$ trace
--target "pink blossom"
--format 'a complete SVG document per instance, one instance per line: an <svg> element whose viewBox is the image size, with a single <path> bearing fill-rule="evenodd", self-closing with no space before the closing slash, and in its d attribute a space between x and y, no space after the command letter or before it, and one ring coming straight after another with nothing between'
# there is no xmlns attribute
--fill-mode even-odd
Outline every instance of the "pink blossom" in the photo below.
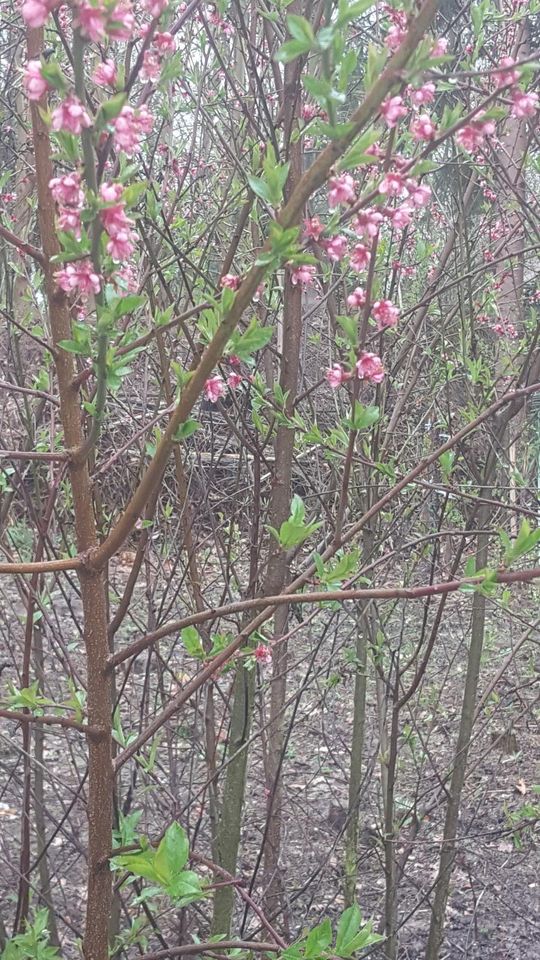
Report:
<svg viewBox="0 0 540 960"><path fill-rule="evenodd" d="M345 236L341 235L337 235L324 242L324 247L330 260L337 262L344 258L347 252L347 240Z"/></svg>
<svg viewBox="0 0 540 960"><path fill-rule="evenodd" d="M509 56L504 56L499 63L499 70L494 73L495 83L498 88L511 84L515 84L520 79L520 70L513 69L515 62L513 58Z"/></svg>
<svg viewBox="0 0 540 960"><path fill-rule="evenodd" d="M437 130L436 126L428 114L422 114L412 122L410 129L415 140L421 140L430 141L435 137Z"/></svg>
<svg viewBox="0 0 540 960"><path fill-rule="evenodd" d="M73 233L79 239L81 235L81 211L74 207L63 207L59 209L58 216L58 226L61 231Z"/></svg>
<svg viewBox="0 0 540 960"><path fill-rule="evenodd" d="M407 114L407 109L403 104L402 96L393 96L383 101L380 107L380 112L388 127L391 128L395 127L399 120Z"/></svg>
<svg viewBox="0 0 540 960"><path fill-rule="evenodd" d="M138 291L139 287L136 274L132 264L126 262L122 267L118 268L112 278L117 293L122 296L128 293L133 293Z"/></svg>
<svg viewBox="0 0 540 960"><path fill-rule="evenodd" d="M301 266L291 268L291 284L296 285L299 283L305 285L309 285L313 283L316 271L315 265L301 265Z"/></svg>
<svg viewBox="0 0 540 960"><path fill-rule="evenodd" d="M272 663L272 652L269 646L260 642L254 650L254 655L257 662L264 666Z"/></svg>
<svg viewBox="0 0 540 960"><path fill-rule="evenodd" d="M232 389L236 389L242 381L243 379L242 375L238 373L232 372L234 373L229 374L227 378L227 385Z"/></svg>
<svg viewBox="0 0 540 960"><path fill-rule="evenodd" d="M225 394L225 386L222 378L219 374L206 380L204 388L206 399L212 403L217 403L220 398Z"/></svg>
<svg viewBox="0 0 540 960"><path fill-rule="evenodd" d="M378 234L379 228L384 218L381 212L373 208L367 208L358 213L353 223L353 230L359 235L365 235L372 238Z"/></svg>
<svg viewBox="0 0 540 960"><path fill-rule="evenodd" d="M172 34L168 32L155 32L152 43L157 49L160 55L163 56L167 54L172 54L176 48L176 41Z"/></svg>
<svg viewBox="0 0 540 960"><path fill-rule="evenodd" d="M513 91L511 96L512 102L511 113L513 117L520 119L534 115L538 108L538 95L534 92L526 93L518 89Z"/></svg>
<svg viewBox="0 0 540 960"><path fill-rule="evenodd" d="M80 207L84 201L84 194L81 188L81 177L79 173L74 172L54 178L49 181L49 188L55 201L60 205L65 206Z"/></svg>
<svg viewBox="0 0 540 960"><path fill-rule="evenodd" d="M414 106L420 106L432 102L435 96L436 88L434 83L429 82L416 89L410 87L408 90L409 99Z"/></svg>
<svg viewBox="0 0 540 960"><path fill-rule="evenodd" d="M359 272L366 269L370 261L371 255L369 249L363 244L356 244L354 247L350 257L350 267L357 272Z"/></svg>
<svg viewBox="0 0 540 960"><path fill-rule="evenodd" d="M117 71L116 64L110 59L98 64L94 70L92 76L92 80L97 84L101 86L108 86L115 87L117 80Z"/></svg>
<svg viewBox="0 0 540 960"><path fill-rule="evenodd" d="M304 237L318 241L325 228L318 217L314 217L309 219L304 220Z"/></svg>
<svg viewBox="0 0 540 960"><path fill-rule="evenodd" d="M388 49L393 52L393 51L397 50L407 35L407 31L396 24L393 24L389 29L385 40L385 44Z"/></svg>
<svg viewBox="0 0 540 960"><path fill-rule="evenodd" d="M413 211L411 207L407 204L403 204L390 212L390 217L393 229L403 229L411 222Z"/></svg>
<svg viewBox="0 0 540 960"><path fill-rule="evenodd" d="M133 225L133 221L125 214L125 204L120 202L104 208L100 212L100 217L105 230L110 236L114 236L121 231L128 229Z"/></svg>
<svg viewBox="0 0 540 960"><path fill-rule="evenodd" d="M241 283L241 279L239 276L231 274L226 274L221 278L220 282L220 286L224 288L228 288L232 290L237 290Z"/></svg>
<svg viewBox="0 0 540 960"><path fill-rule="evenodd" d="M379 160L383 160L386 155L384 148L378 143L373 143L365 151L366 155L375 157Z"/></svg>
<svg viewBox="0 0 540 960"><path fill-rule="evenodd" d="M52 129L55 131L66 131L75 135L79 135L83 128L87 128L91 126L92 122L81 101L72 93L52 112Z"/></svg>
<svg viewBox="0 0 540 960"><path fill-rule="evenodd" d="M30 60L24 71L23 78L23 82L26 95L29 100L39 100L47 91L50 88L48 83L43 77L41 71L41 62L36 60Z"/></svg>
<svg viewBox="0 0 540 960"><path fill-rule="evenodd" d="M387 328L396 326L399 319L399 310L388 300L381 300L374 303L372 307L372 314L377 323L377 328L381 331Z"/></svg>
<svg viewBox="0 0 540 960"><path fill-rule="evenodd" d="M331 209L341 204L354 202L356 197L355 190L355 182L353 178L350 174L344 173L329 180L328 203Z"/></svg>
<svg viewBox="0 0 540 960"><path fill-rule="evenodd" d="M319 108L315 105L307 103L302 106L301 112L301 116L304 121L309 122L317 116L319 112Z"/></svg>
<svg viewBox="0 0 540 960"><path fill-rule="evenodd" d="M108 34L111 39L121 41L128 41L131 39L135 25L135 19L132 8L131 0L121 0L110 14L110 18L107 27Z"/></svg>
<svg viewBox="0 0 540 960"><path fill-rule="evenodd" d="M93 5L85 0L77 6L77 17L73 24L80 29L81 34L93 42L98 42L106 37L106 27L107 13L104 6L97 3Z"/></svg>
<svg viewBox="0 0 540 960"><path fill-rule="evenodd" d="M143 0L143 6L146 11L150 14L153 19L155 19L161 15L168 6L168 0Z"/></svg>
<svg viewBox="0 0 540 960"><path fill-rule="evenodd" d="M115 262L121 263L129 259L135 248L134 241L134 232L126 228L121 230L117 230L110 238L106 246L107 252Z"/></svg>
<svg viewBox="0 0 540 960"><path fill-rule="evenodd" d="M379 193L383 195L394 196L400 196L404 192L405 186L405 179L402 174L395 172L388 172L379 185Z"/></svg>
<svg viewBox="0 0 540 960"><path fill-rule="evenodd" d="M359 379L364 379L376 384L381 383L384 378L385 373L381 358L375 354L367 352L362 352L356 364L356 371Z"/></svg>
<svg viewBox="0 0 540 960"><path fill-rule="evenodd" d="M483 141L486 136L491 136L495 131L495 125L493 121L489 120L480 119L471 122L460 129L456 135L456 139L460 146L468 152L472 152L482 145Z"/></svg>
<svg viewBox="0 0 540 960"><path fill-rule="evenodd" d="M56 281L62 290L68 293L75 292L85 296L91 293L97 294L100 290L101 286L101 281L99 276L95 271L93 265L90 260L83 260L69 263L63 268L54 274Z"/></svg>
<svg viewBox="0 0 540 960"><path fill-rule="evenodd" d="M360 287L356 287L351 294L348 295L347 300L347 305L352 309L356 308L360 308L364 306L366 302L366 293L364 289Z"/></svg>
<svg viewBox="0 0 540 960"><path fill-rule="evenodd" d="M145 105L143 105L138 109L137 118L138 126L142 133L150 133L152 129L154 118Z"/></svg>
<svg viewBox="0 0 540 960"><path fill-rule="evenodd" d="M336 363L330 368L326 370L325 377L332 390L336 389L350 378L351 374L343 369L342 364Z"/></svg>
<svg viewBox="0 0 540 960"><path fill-rule="evenodd" d="M132 156L139 148L142 134L149 131L152 125L153 119L144 105L136 112L132 106L124 105L119 115L114 121L114 128L113 137L116 148L125 152L127 156Z"/></svg>
<svg viewBox="0 0 540 960"><path fill-rule="evenodd" d="M427 205L430 201L432 194L431 188L426 184L415 184L410 189L408 186L409 194L409 199L413 206L421 208Z"/></svg>
<svg viewBox="0 0 540 960"><path fill-rule="evenodd" d="M141 69L141 79L155 82L159 79L161 71L161 60L158 53L150 50L146 50L143 57L143 61Z"/></svg>
<svg viewBox="0 0 540 960"><path fill-rule="evenodd" d="M120 200L123 193L123 188L122 184L115 182L104 182L100 188L100 195L102 200L107 203L115 203Z"/></svg>
<svg viewBox="0 0 540 960"><path fill-rule="evenodd" d="M25 0L22 7L22 16L26 24L32 28L38 28L44 25L50 13L57 5L57 0L29 0Z"/></svg>
<svg viewBox="0 0 540 960"><path fill-rule="evenodd" d="M438 38L435 42L431 52L434 58L443 56L447 53L448 47L448 38Z"/></svg>

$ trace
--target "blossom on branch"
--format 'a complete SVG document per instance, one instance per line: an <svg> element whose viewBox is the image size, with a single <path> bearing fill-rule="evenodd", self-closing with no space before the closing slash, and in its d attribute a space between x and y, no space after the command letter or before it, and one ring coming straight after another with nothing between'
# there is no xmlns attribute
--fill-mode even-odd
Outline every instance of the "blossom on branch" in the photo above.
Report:
<svg viewBox="0 0 540 960"><path fill-rule="evenodd" d="M54 275L56 281L62 290L68 293L77 293L85 297L90 294L98 294L101 288L101 281L100 276L96 273L91 260L82 260L69 263L60 270L56 271Z"/></svg>
<svg viewBox="0 0 540 960"><path fill-rule="evenodd" d="M50 88L48 82L43 78L41 70L41 62L36 60L30 60L25 68L23 76L23 82L25 93L29 100L38 101Z"/></svg>
<svg viewBox="0 0 540 960"><path fill-rule="evenodd" d="M84 106L77 96L71 94L52 112L52 129L55 131L64 131L76 135L80 134L82 130L91 126L92 122Z"/></svg>
<svg viewBox="0 0 540 960"><path fill-rule="evenodd" d="M220 398L225 395L225 385L221 376L216 374L215 376L206 380L204 387L205 396L208 401L212 403L217 403Z"/></svg>
<svg viewBox="0 0 540 960"><path fill-rule="evenodd" d="M399 318L399 312L398 308L394 306L390 300L375 301L372 307L372 315L377 322L377 326L380 331L397 325Z"/></svg>
<svg viewBox="0 0 540 960"><path fill-rule="evenodd" d="M364 379L376 384L381 383L384 378L385 374L384 368L381 360L379 356L375 354L367 352L362 352L359 357L356 363L356 371L359 379Z"/></svg>

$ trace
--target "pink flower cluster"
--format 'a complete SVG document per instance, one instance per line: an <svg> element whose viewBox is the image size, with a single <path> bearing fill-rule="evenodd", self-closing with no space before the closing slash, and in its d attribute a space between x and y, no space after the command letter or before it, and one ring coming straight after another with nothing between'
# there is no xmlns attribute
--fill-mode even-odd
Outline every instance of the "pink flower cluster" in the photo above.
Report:
<svg viewBox="0 0 540 960"><path fill-rule="evenodd" d="M125 204L121 199L123 191L122 185L117 183L104 183L100 189L101 200L108 205L100 209L100 219L109 238L106 247L107 252L115 262L121 262L129 259L135 248L135 234L132 228L134 224L133 220L126 215Z"/></svg>
<svg viewBox="0 0 540 960"><path fill-rule="evenodd" d="M101 288L101 280L99 275L95 271L92 262L88 259L69 263L63 268L59 270L54 274L56 281L62 290L68 293L76 293L80 295L84 298L91 294L98 294Z"/></svg>
<svg viewBox="0 0 540 960"><path fill-rule="evenodd" d="M94 4L88 0L82 0L77 7L77 15L74 23L84 37L93 42L97 43L103 41L107 36L111 39L121 41L127 41L131 39L135 25L135 19L130 0L120 0L112 10L98 0Z"/></svg>
<svg viewBox="0 0 540 960"><path fill-rule="evenodd" d="M257 662L263 666L266 666L272 663L272 652L269 646L260 642L254 650L254 656Z"/></svg>
<svg viewBox="0 0 540 960"><path fill-rule="evenodd" d="M220 282L220 286L224 288L228 288L235 291L239 288L241 283L241 279L239 276L232 274L226 274L221 278Z"/></svg>
<svg viewBox="0 0 540 960"><path fill-rule="evenodd" d="M113 138L116 149L123 152L130 157L138 151L143 134L151 132L153 122L153 117L144 104L136 110L128 105L124 105L120 113L113 123Z"/></svg>
<svg viewBox="0 0 540 960"><path fill-rule="evenodd" d="M40 61L32 60L28 62L24 71L23 78L23 82L25 93L28 99L37 101L50 89L49 85L42 75Z"/></svg>
<svg viewBox="0 0 540 960"><path fill-rule="evenodd" d="M117 70L115 62L109 59L98 64L95 68L92 74L92 78L93 82L100 86L105 86L115 87L117 82Z"/></svg>
<svg viewBox="0 0 540 960"><path fill-rule="evenodd" d="M331 209L343 204L348 204L353 203L356 198L356 185L352 175L343 173L338 176L333 177L329 180L328 203Z"/></svg>
<svg viewBox="0 0 540 960"><path fill-rule="evenodd" d="M291 283L294 285L300 284L305 285L311 285L314 281L316 270L315 265L299 265L301 266L291 268Z"/></svg>
<svg viewBox="0 0 540 960"><path fill-rule="evenodd" d="M176 44L173 36L170 33L164 32L155 34L152 40L152 48L145 51L141 72L141 78L154 83L158 81L160 76L164 58L174 52Z"/></svg>
<svg viewBox="0 0 540 960"><path fill-rule="evenodd" d="M355 366L356 377L374 384L380 384L384 378L385 373L382 361L378 355L368 352L361 352ZM333 366L326 371L325 378L332 389L335 390L343 384L350 380L353 375L352 372L345 370L342 365L334 362Z"/></svg>
<svg viewBox="0 0 540 960"><path fill-rule="evenodd" d="M73 172L49 180L49 188L54 199L58 206L58 226L60 230L73 233L79 239L81 234L81 212L84 202L84 193L81 187L81 177L79 173Z"/></svg>
<svg viewBox="0 0 540 960"><path fill-rule="evenodd" d="M22 7L22 15L25 22L30 28L38 28L44 25L49 15L59 4L60 0L25 0Z"/></svg>
<svg viewBox="0 0 540 960"><path fill-rule="evenodd" d="M392 128L396 126L400 119L406 115L408 111L406 106L403 103L402 97L397 95L384 100L380 107L380 112L388 127Z"/></svg>
<svg viewBox="0 0 540 960"><path fill-rule="evenodd" d="M204 387L205 396L208 401L215 404L226 394L226 387L224 382L222 376L218 374L206 380ZM232 371L228 376L226 382L230 389L236 389L243 380L243 376L240 373ZM230 363L234 358L230 358Z"/></svg>
<svg viewBox="0 0 540 960"><path fill-rule="evenodd" d="M373 303L371 310L373 317L377 322L377 326L380 331L397 325L399 318L399 312L398 308L394 306L390 300L380 300Z"/></svg>
<svg viewBox="0 0 540 960"><path fill-rule="evenodd" d="M456 140L461 147L466 151L471 153L478 149L483 143L485 138L491 136L495 133L495 124L492 120L482 117L465 125L456 133Z"/></svg>
<svg viewBox="0 0 540 960"><path fill-rule="evenodd" d="M75 94L71 94L52 112L52 129L55 131L63 131L76 135L80 135L83 129L90 127L92 125L92 121L80 99Z"/></svg>

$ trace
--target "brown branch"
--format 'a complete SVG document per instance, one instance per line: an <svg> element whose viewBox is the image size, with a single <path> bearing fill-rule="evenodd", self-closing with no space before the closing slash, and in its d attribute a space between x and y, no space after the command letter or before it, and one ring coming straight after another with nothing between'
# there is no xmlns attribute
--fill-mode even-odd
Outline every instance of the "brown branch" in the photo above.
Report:
<svg viewBox="0 0 540 960"><path fill-rule="evenodd" d="M4 225L0 224L0 236L13 246L17 248L20 252L27 254L42 266L44 265L45 261L44 255L39 249L28 243L20 239L7 228Z"/></svg>
<svg viewBox="0 0 540 960"><path fill-rule="evenodd" d="M309 591L292 595L284 593L273 596L264 596L236 602L226 605L206 609L165 625L152 633L136 641L109 657L108 665L113 668L171 633L177 633L186 627L221 618L234 614L269 606L276 607L284 604L307 603L319 603L335 601L361 600L419 599L458 591L463 585L474 585L484 582L482 575L470 578L458 579L413 587L391 587L355 588L329 591ZM528 582L540 578L540 567L527 570L510 572L503 570L497 571L496 583Z"/></svg>
<svg viewBox="0 0 540 960"><path fill-rule="evenodd" d="M168 957L187 955L196 955L199 953L214 953L215 951L239 949L263 952L280 952L283 948L273 943L268 943L246 940L222 940L188 944L172 947L142 955L139 960L164 960Z"/></svg>
<svg viewBox="0 0 540 960"><path fill-rule="evenodd" d="M43 391L27 388L11 383L8 381L0 380L0 388L12 393L17 393L34 396L47 401L56 406L60 405L59 400L53 396Z"/></svg>
<svg viewBox="0 0 540 960"><path fill-rule="evenodd" d="M26 451L16 450L0 450L0 459L22 460L62 462L68 459L68 455L64 453Z"/></svg>
<svg viewBox="0 0 540 960"><path fill-rule="evenodd" d="M9 720L20 723L36 723L48 726L59 726L68 729L73 729L83 733L88 736L92 736L99 735L100 731L96 728L78 722L65 717L60 717L45 714L40 716L27 713L0 708L0 717Z"/></svg>
<svg viewBox="0 0 540 960"><path fill-rule="evenodd" d="M251 607L255 608L265 605L263 612L253 621L246 626L229 645L202 668L199 672L155 718L141 734L114 761L115 773L139 750L184 703L237 652L238 648L243 645L250 634L269 618L277 605L304 602L315 602L378 599L418 599L458 591L462 586L481 584L485 578L480 576L409 588L380 588L338 591L319 591L311 593L292 595L285 592L275 597L268 597L240 602L245 605L244 609ZM493 582L504 584L529 582L540 578L540 566L528 570L511 572L497 571Z"/></svg>

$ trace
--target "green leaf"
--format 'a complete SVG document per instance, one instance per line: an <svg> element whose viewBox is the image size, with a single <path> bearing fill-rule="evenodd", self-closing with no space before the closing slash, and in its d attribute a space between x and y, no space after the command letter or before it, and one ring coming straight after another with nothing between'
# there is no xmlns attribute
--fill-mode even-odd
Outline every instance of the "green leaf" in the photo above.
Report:
<svg viewBox="0 0 540 960"><path fill-rule="evenodd" d="M181 872L188 859L189 853L189 842L185 831L178 822L174 821L168 828L158 850L163 846L169 868L170 875L173 876ZM192 875L196 878L198 884L198 877L194 874Z"/></svg>
<svg viewBox="0 0 540 960"><path fill-rule="evenodd" d="M127 100L127 94L124 92L120 92L101 104L100 112L106 123L116 118L120 113Z"/></svg>
<svg viewBox="0 0 540 960"><path fill-rule="evenodd" d="M132 313L141 306L146 303L146 297L133 294L129 294L123 297L119 297L114 303L109 305L112 309L114 318L118 319L128 314Z"/></svg>
<svg viewBox="0 0 540 960"><path fill-rule="evenodd" d="M299 545L303 542L322 525L322 522L305 523L305 507L301 498L296 494L291 501L291 510L289 519L283 522L280 527L279 532L273 527L267 528L285 550Z"/></svg>
<svg viewBox="0 0 540 960"><path fill-rule="evenodd" d="M288 29L290 34L295 40L307 42L311 45L315 39L312 27L308 21L303 17L298 15L289 14L286 19Z"/></svg>
<svg viewBox="0 0 540 960"><path fill-rule="evenodd" d="M183 442L193 434L200 428L200 423L193 419L189 419L181 424L178 428L175 434L175 440L178 442Z"/></svg>
<svg viewBox="0 0 540 960"><path fill-rule="evenodd" d="M293 61L298 58L298 57L307 53L311 50L311 43L303 40L291 40L283 44L274 57L275 61L286 64Z"/></svg>
<svg viewBox="0 0 540 960"><path fill-rule="evenodd" d="M313 957L318 957L327 950L331 943L332 939L332 929L330 919L326 918L323 922L311 930L306 940L304 951L304 957L308 960Z"/></svg>
<svg viewBox="0 0 540 960"><path fill-rule="evenodd" d="M258 322L255 316L250 322L246 330L241 334L236 332L231 339L232 348L232 352L241 359L247 359L255 352L265 347L272 338L274 330L272 326L261 327Z"/></svg>
<svg viewBox="0 0 540 960"><path fill-rule="evenodd" d="M361 135L352 145L339 162L338 169L343 170L353 169L363 164L376 162L377 159L365 153L367 149L380 138L380 132L371 128Z"/></svg>
<svg viewBox="0 0 540 960"><path fill-rule="evenodd" d="M182 629L181 634L181 641L188 654L199 659L204 659L205 653L198 632L194 626L189 626Z"/></svg>
<svg viewBox="0 0 540 960"><path fill-rule="evenodd" d="M48 60L46 61L42 61L40 70L42 77L46 80L48 84L61 93L67 91L69 84L67 79L56 60Z"/></svg>
<svg viewBox="0 0 540 960"><path fill-rule="evenodd" d="M151 881L154 883L162 883L154 865L154 851L150 848L129 854L113 857L111 861L111 868L117 870L125 870L135 875Z"/></svg>
<svg viewBox="0 0 540 960"><path fill-rule="evenodd" d="M358 17L374 5L375 0L357 0L351 3L346 0L340 0L338 8L338 16L336 22L336 26L340 27L350 22Z"/></svg>
<svg viewBox="0 0 540 960"><path fill-rule="evenodd" d="M128 208L135 206L141 197L146 191L148 187L148 184L146 180L133 183L125 187L122 196L122 200Z"/></svg>
<svg viewBox="0 0 540 960"><path fill-rule="evenodd" d="M336 320L343 330L349 343L354 347L356 347L358 340L358 316L353 314L351 315L342 315L336 316Z"/></svg>
<svg viewBox="0 0 540 960"><path fill-rule="evenodd" d="M367 407L356 400L351 418L348 422L348 426L353 429L358 431L370 428L379 419L380 413L379 406Z"/></svg>
<svg viewBox="0 0 540 960"><path fill-rule="evenodd" d="M346 957L350 956L351 952L350 946L358 932L362 921L362 916L358 905L354 904L343 912L338 925L335 948L336 953L341 957Z"/></svg>
<svg viewBox="0 0 540 960"><path fill-rule="evenodd" d="M247 178L249 185L254 194L267 202L271 203L271 191L269 185L261 178L259 178L248 174Z"/></svg>

